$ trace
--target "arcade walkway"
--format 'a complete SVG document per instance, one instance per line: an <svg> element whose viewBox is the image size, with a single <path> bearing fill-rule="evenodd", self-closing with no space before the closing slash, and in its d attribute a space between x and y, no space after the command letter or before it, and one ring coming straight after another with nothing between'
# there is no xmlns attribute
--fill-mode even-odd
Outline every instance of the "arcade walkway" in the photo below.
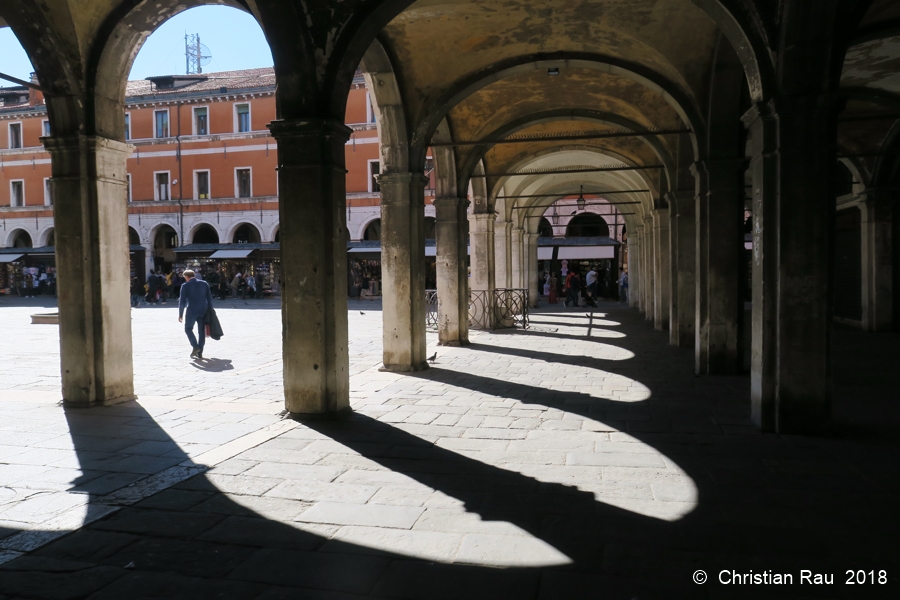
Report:
<svg viewBox="0 0 900 600"><path fill-rule="evenodd" d="M428 354L439 354L431 370L410 375L381 373L381 314L375 302L350 303L352 417L346 421L304 423L281 419L280 314L273 303L220 310L227 337L207 347L207 362L190 364L172 306L133 311L137 403L71 412L59 408L58 345L55 327L26 325L29 308L4 306L0 318L8 350L0 375L0 598L299 598L341 600L360 598L446 599L707 598L897 598L899 517L896 513L900 430L896 335L835 332L836 402L834 433L817 438L759 433L750 423L747 378L694 377L692 351L675 348L634 310L604 304L590 321L583 310L538 310L529 331L474 333L469 348L437 348L430 333ZM834 575L833 586L727 586L718 581L721 570L792 575L799 585L801 568ZM846 569L875 570L876 585L846 586ZM691 580L701 568L710 580L700 586ZM880 569L887 570L887 585L876 584Z"/></svg>

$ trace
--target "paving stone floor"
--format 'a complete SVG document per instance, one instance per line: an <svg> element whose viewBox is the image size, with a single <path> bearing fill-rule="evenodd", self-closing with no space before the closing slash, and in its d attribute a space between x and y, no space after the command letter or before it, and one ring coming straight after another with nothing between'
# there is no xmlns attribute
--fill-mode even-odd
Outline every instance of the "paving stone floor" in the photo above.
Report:
<svg viewBox="0 0 900 600"><path fill-rule="evenodd" d="M27 324L40 301L0 300L0 323L5 349L0 380L0 598L152 598L457 599L900 598L898 539L900 336L840 330L835 333L835 431L816 437L759 434L750 424L748 377L694 377L691 350L673 348L637 312L614 304L602 305L590 319L583 310L539 309L528 331L477 332L466 348L437 348L434 333L427 339L438 360L429 371L405 375L379 372L381 313L377 302L350 303L352 418L303 424L281 418L280 314L276 302L220 303L225 338L208 344L204 362L192 362L172 305L133 310L137 401L113 407L65 411L59 406L58 335L56 327ZM718 581L721 571L793 574L795 586L726 585ZM847 569L875 570L875 585L845 585ZM834 585L799 585L801 569L834 575ZM691 581L699 568L710 576L704 585ZM876 584L882 568L888 583Z"/></svg>

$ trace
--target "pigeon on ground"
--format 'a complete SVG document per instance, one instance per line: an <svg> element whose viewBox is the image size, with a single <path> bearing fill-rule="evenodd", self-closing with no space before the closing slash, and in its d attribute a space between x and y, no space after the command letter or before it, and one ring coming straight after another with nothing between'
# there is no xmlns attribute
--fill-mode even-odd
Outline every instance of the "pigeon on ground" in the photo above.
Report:
<svg viewBox="0 0 900 600"><path fill-rule="evenodd" d="M237 308L236 305L231 305L233 306L231 307L236 309Z"/></svg>
<svg viewBox="0 0 900 600"><path fill-rule="evenodd" d="M360 311L360 315L364 315L366 314L362 311Z"/></svg>
<svg viewBox="0 0 900 600"><path fill-rule="evenodd" d="M245 305L249 305L250 304L245 301L244 303Z"/></svg>
<svg viewBox="0 0 900 600"><path fill-rule="evenodd" d="M427 359L429 361L433 363L436 361L437 356L437 352L435 352L432 356Z"/></svg>

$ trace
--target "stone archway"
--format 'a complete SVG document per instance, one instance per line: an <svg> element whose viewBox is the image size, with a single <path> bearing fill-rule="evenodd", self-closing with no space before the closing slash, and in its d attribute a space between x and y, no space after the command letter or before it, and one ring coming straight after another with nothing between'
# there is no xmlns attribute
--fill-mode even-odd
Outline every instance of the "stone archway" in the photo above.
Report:
<svg viewBox="0 0 900 600"><path fill-rule="evenodd" d="M601 215L589 212L579 214L570 220L567 226L566 237L609 237L610 231L609 225Z"/></svg>
<svg viewBox="0 0 900 600"><path fill-rule="evenodd" d="M192 244L218 244L220 241L218 232L212 225L205 223L201 223L193 229L191 241Z"/></svg>
<svg viewBox="0 0 900 600"><path fill-rule="evenodd" d="M233 228L228 242L237 244L252 243L261 243L261 235L259 230L255 225L248 223L240 223Z"/></svg>
<svg viewBox="0 0 900 600"><path fill-rule="evenodd" d="M8 239L8 246L14 248L33 248L33 242L31 234L27 231L23 229L16 229L9 234Z"/></svg>

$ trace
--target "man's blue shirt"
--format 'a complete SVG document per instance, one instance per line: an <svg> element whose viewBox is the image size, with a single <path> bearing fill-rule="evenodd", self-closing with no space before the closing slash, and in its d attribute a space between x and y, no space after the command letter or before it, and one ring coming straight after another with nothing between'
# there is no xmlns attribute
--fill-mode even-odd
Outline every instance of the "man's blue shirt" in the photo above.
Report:
<svg viewBox="0 0 900 600"><path fill-rule="evenodd" d="M180 292L179 311L179 318L182 318L186 307L190 316L200 316L205 314L212 302L211 292L208 283L193 278L181 286Z"/></svg>

